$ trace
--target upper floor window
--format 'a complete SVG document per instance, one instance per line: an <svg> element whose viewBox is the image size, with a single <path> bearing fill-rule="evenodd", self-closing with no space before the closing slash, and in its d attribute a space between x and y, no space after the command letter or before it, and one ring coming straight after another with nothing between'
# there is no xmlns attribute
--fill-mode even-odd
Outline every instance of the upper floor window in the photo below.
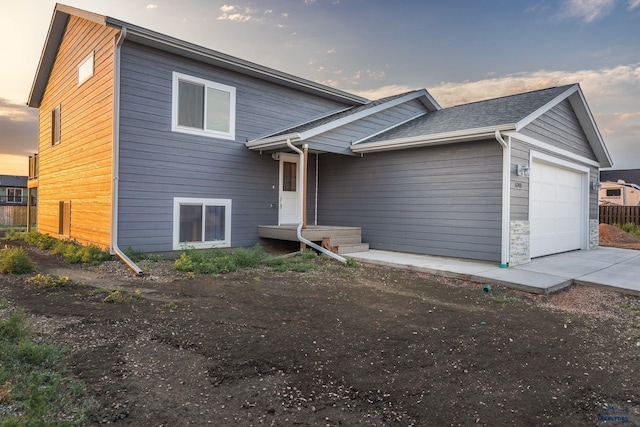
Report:
<svg viewBox="0 0 640 427"><path fill-rule="evenodd" d="M61 135L61 106L57 105L52 111L52 128L51 141L52 145L56 145L60 143Z"/></svg>
<svg viewBox="0 0 640 427"><path fill-rule="evenodd" d="M94 52L92 51L78 66L78 86L82 85L86 81L93 76L94 72Z"/></svg>
<svg viewBox="0 0 640 427"><path fill-rule="evenodd" d="M235 140L235 117L236 89L233 87L174 72L173 77L172 110L172 131L204 135Z"/></svg>

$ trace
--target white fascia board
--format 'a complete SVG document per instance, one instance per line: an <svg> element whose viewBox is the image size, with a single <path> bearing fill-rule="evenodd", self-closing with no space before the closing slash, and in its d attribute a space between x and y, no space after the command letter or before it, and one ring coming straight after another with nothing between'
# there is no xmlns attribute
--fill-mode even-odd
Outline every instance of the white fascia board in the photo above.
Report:
<svg viewBox="0 0 640 427"><path fill-rule="evenodd" d="M582 163L590 165L590 166L599 167L600 163L598 161L589 159L585 157L578 155L563 149L544 142L538 140L529 136L521 134L517 132L506 132L505 135L526 143L530 144L535 147L569 158L573 159Z"/></svg>
<svg viewBox="0 0 640 427"><path fill-rule="evenodd" d="M251 141L244 144L248 149L257 151L268 150L286 147L287 145L287 140L290 140L292 143L300 141L300 135L297 133L289 133L291 134L280 135L268 138Z"/></svg>
<svg viewBox="0 0 640 427"><path fill-rule="evenodd" d="M433 111L441 110L442 108L426 89L422 89L424 97L420 97L420 100L426 108L427 107L430 111L435 110Z"/></svg>
<svg viewBox="0 0 640 427"><path fill-rule="evenodd" d="M300 136L302 140L305 140L353 122L406 102L426 95L422 90L417 92L413 92L403 96L364 110L333 121L301 133Z"/></svg>
<svg viewBox="0 0 640 427"><path fill-rule="evenodd" d="M516 130L520 130L532 122L540 117L562 101L567 98L578 90L578 85L574 84L568 89L550 101L519 121L518 121Z"/></svg>
<svg viewBox="0 0 640 427"><path fill-rule="evenodd" d="M494 139L496 131L506 132L515 130L516 124L509 124L507 125L493 126L489 127L442 133L430 135L423 135L392 140L381 141L351 146L351 150L356 153L367 153L412 148L433 145L462 142L483 139Z"/></svg>
<svg viewBox="0 0 640 427"><path fill-rule="evenodd" d="M609 167L613 166L613 161L601 135L582 92L578 86L577 92L569 98L569 100L580 122L597 159L599 160L601 167Z"/></svg>

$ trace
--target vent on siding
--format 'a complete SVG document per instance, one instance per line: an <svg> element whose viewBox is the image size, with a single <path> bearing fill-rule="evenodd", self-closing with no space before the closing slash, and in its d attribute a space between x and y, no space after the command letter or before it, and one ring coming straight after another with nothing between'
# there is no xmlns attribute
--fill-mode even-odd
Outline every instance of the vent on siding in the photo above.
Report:
<svg viewBox="0 0 640 427"><path fill-rule="evenodd" d="M70 237L71 209L71 201L59 201L59 234L63 236Z"/></svg>

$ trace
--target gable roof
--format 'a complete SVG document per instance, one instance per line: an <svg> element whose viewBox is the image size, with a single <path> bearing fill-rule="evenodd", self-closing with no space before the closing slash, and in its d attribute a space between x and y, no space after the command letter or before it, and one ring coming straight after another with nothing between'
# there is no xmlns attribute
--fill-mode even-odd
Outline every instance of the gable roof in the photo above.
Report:
<svg viewBox="0 0 640 427"><path fill-rule="evenodd" d="M352 146L352 151L356 153L376 152L430 145L468 141L494 137L495 132L519 131L567 98L574 111L592 149L602 167L612 166L611 158L608 152L578 84L574 84L545 89L445 108L415 119L386 132L375 135Z"/></svg>
<svg viewBox="0 0 640 427"><path fill-rule="evenodd" d="M436 111L441 108L438 104L424 88L379 99L364 105L342 109L304 123L281 130L273 134L254 139L246 143L247 148L258 150L274 149L286 146L287 138L293 142L301 142L321 134L372 115L390 108L417 99L425 106L425 112Z"/></svg>
<svg viewBox="0 0 640 427"><path fill-rule="evenodd" d="M365 98L283 72L263 66L207 48L184 41L116 19L60 4L56 4L43 50L38 66L27 104L32 107L39 107L63 36L70 16L75 16L122 31L124 39L230 70L243 74L253 76L268 81L273 82L305 92L353 105L360 105L371 102Z"/></svg>

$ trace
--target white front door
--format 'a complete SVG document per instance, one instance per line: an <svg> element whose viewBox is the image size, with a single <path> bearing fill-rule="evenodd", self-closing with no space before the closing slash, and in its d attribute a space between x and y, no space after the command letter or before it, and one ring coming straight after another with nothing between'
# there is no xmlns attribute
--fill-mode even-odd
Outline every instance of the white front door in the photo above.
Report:
<svg viewBox="0 0 640 427"><path fill-rule="evenodd" d="M290 224L298 224L301 220L301 213L299 207L299 187L298 183L299 165L299 156L290 154L285 154L281 153L279 161L279 225Z"/></svg>

